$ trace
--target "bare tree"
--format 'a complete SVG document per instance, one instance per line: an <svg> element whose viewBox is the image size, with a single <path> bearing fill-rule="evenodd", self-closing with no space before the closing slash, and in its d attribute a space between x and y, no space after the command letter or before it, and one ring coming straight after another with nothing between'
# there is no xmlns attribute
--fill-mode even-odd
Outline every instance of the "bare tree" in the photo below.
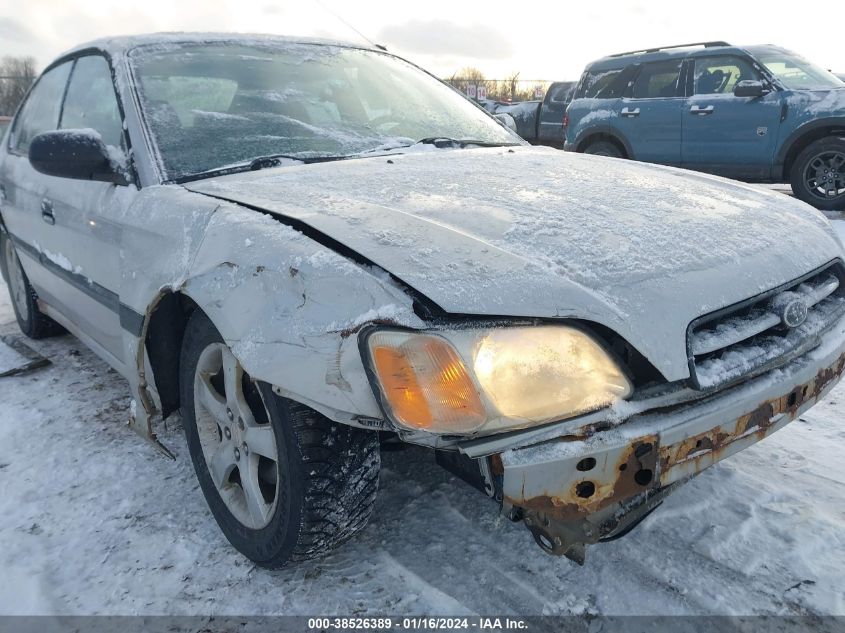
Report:
<svg viewBox="0 0 845 633"><path fill-rule="evenodd" d="M467 86L471 85L480 86L490 89L484 75L479 69L472 67L466 67L453 74L448 81L450 84L462 92L466 92Z"/></svg>
<svg viewBox="0 0 845 633"><path fill-rule="evenodd" d="M27 91L36 77L36 63L34 57L15 57L7 56L0 59L0 115L9 115L13 114L24 97Z"/></svg>
<svg viewBox="0 0 845 633"><path fill-rule="evenodd" d="M483 72L474 67L464 67L445 80L460 91L466 93L467 85L474 85L486 88L487 98L491 100L513 102L531 100L535 98L534 90L537 85L547 87L549 82L532 80L521 80L519 72L514 72L502 79L487 79Z"/></svg>

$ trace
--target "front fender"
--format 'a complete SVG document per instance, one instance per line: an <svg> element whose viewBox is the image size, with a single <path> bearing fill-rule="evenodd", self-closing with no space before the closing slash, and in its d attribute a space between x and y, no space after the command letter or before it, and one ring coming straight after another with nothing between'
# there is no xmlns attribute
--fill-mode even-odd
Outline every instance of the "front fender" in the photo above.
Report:
<svg viewBox="0 0 845 633"><path fill-rule="evenodd" d="M830 128L841 130L842 135L845 135L845 116L828 116L823 118L813 119L800 125L790 134L785 139L779 148L775 156L774 167L775 174L786 167L787 163L790 158L794 158L796 152L793 151L802 138L816 135L822 130L832 129ZM784 177L788 179L789 175L784 173Z"/></svg>
<svg viewBox="0 0 845 633"><path fill-rule="evenodd" d="M181 288L211 319L246 371L253 377L272 384L277 392L309 406L340 422L353 422L359 417L378 418L382 417L370 387L357 346L356 331L367 322L380 321L420 328L424 323L414 314L411 298L380 269L359 265L268 215L226 203L217 210L207 227L205 238Z"/></svg>

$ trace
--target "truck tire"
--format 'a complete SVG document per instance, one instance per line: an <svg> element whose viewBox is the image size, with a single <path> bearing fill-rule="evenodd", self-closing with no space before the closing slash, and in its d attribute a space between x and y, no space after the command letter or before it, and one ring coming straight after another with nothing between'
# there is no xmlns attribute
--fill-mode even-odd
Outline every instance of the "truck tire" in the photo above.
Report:
<svg viewBox="0 0 845 633"><path fill-rule="evenodd" d="M796 197L821 210L837 211L845 209L845 138L828 137L813 142L800 153L793 164L790 175L790 184Z"/></svg>
<svg viewBox="0 0 845 633"><path fill-rule="evenodd" d="M64 333L64 328L40 311L37 301L37 294L30 284L21 264L16 251L12 242L6 234L0 233L0 263L3 278L7 283L12 305L18 325L23 334L32 339L40 339Z"/></svg>
<svg viewBox="0 0 845 633"><path fill-rule="evenodd" d="M183 425L193 465L208 506L226 538L238 551L258 565L267 568L279 568L290 562L320 557L365 527L373 508L377 492L380 461L378 434L335 423L305 406L275 394L269 385L250 379L207 316L197 309L189 319L183 343L180 366L180 390Z"/></svg>
<svg viewBox="0 0 845 633"><path fill-rule="evenodd" d="M587 154L617 158L624 158L623 154L620 150L614 143L607 141L596 141L589 144L583 151L583 153Z"/></svg>

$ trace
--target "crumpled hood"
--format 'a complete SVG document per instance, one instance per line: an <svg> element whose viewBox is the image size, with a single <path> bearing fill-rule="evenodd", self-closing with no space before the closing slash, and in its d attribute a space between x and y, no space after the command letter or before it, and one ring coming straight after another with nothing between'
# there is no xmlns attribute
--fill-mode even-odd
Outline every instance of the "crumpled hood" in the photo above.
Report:
<svg viewBox="0 0 845 633"><path fill-rule="evenodd" d="M686 330L690 320L787 282L842 255L841 247L825 217L808 206L785 195L682 170L540 148L518 147L424 152L279 168L188 183L185 188L294 218L344 244L385 269L451 313L501 316L572 317L601 323L619 333L651 361L669 381L687 378Z"/></svg>

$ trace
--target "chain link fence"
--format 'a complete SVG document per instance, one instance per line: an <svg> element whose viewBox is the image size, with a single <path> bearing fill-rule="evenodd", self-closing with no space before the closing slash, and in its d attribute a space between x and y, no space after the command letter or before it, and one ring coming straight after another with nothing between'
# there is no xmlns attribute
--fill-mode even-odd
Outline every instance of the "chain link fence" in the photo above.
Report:
<svg viewBox="0 0 845 633"><path fill-rule="evenodd" d="M453 76L444 80L470 98L482 101L489 100L509 103L542 99L552 81L539 79L521 79L517 78L497 79L485 79Z"/></svg>

